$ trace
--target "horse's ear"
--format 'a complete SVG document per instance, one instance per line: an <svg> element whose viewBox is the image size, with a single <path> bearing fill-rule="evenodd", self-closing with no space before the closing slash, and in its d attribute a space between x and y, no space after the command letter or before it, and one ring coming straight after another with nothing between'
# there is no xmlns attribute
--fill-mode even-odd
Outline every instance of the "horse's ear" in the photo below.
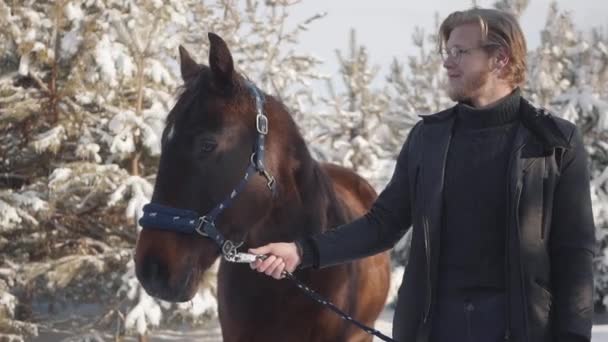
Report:
<svg viewBox="0 0 608 342"><path fill-rule="evenodd" d="M222 85L231 86L234 78L234 68L232 56L225 41L219 36L209 31L208 36L210 42L209 65L216 81Z"/></svg>
<svg viewBox="0 0 608 342"><path fill-rule="evenodd" d="M192 79L197 76L201 69L199 65L195 62L186 49L181 45L179 47L180 61L180 65L182 78L186 83Z"/></svg>

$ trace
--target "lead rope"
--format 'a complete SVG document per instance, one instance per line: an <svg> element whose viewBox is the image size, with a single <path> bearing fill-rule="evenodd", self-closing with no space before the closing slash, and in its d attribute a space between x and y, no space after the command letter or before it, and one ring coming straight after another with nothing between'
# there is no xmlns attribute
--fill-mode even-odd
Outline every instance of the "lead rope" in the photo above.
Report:
<svg viewBox="0 0 608 342"><path fill-rule="evenodd" d="M344 320L350 322L360 329L371 335L375 336L384 341L391 342L397 342L397 341L383 334L379 331L373 328L369 327L353 318L341 310L331 302L327 300L315 291L296 278L291 272L283 271L282 275L286 278L294 282L299 289L304 292L307 296L323 306L324 307L329 309L338 315ZM269 257L266 255L255 255L247 253L241 253L237 252L239 245L230 244L230 247L222 250L225 260L234 263L250 263L256 260L264 260Z"/></svg>
<svg viewBox="0 0 608 342"><path fill-rule="evenodd" d="M397 341L383 334L379 331L373 328L367 326L353 318L335 306L332 302L328 301L319 294L313 290L308 287L299 280L291 273L284 271L283 274L286 278L294 282L298 288L304 292L307 296L323 306L329 309L340 316L344 320L348 321L367 333L377 337L384 341L393 342L397 342Z"/></svg>

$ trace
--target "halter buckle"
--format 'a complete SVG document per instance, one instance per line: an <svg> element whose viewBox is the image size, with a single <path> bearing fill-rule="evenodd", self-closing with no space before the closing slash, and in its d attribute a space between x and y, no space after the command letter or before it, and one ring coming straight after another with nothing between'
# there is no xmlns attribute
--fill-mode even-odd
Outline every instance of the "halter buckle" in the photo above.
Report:
<svg viewBox="0 0 608 342"><path fill-rule="evenodd" d="M202 236L205 237L209 238L210 237L208 233L205 230L205 226L208 224L214 225L215 224L206 217L207 216L203 216L199 218L197 226L195 229L196 232Z"/></svg>
<svg viewBox="0 0 608 342"><path fill-rule="evenodd" d="M260 113L256 115L256 127L257 131L261 134L266 135L268 134L268 120L266 116Z"/></svg>

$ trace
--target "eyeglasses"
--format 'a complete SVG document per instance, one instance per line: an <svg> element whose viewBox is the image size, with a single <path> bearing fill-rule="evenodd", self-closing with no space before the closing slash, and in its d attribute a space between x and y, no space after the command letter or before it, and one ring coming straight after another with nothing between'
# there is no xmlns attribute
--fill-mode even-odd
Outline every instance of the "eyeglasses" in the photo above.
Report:
<svg viewBox="0 0 608 342"><path fill-rule="evenodd" d="M456 47L452 47L448 49L443 49L440 51L442 59L445 62L450 57L455 63L459 63L463 54L470 54L471 51L481 49L486 49L490 47L494 47L498 45L495 44L489 44L480 46L464 49Z"/></svg>

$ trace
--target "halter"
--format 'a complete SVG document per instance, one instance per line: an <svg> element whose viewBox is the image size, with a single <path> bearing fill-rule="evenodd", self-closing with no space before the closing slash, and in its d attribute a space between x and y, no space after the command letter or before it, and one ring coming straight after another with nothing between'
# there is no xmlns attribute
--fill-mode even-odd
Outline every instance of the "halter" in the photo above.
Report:
<svg viewBox="0 0 608 342"><path fill-rule="evenodd" d="M265 139L268 132L268 119L263 110L264 96L260 90L250 81L246 81L247 88L254 97L256 108L256 126L257 136L249 164L244 176L227 198L217 205L206 215L200 216L196 211L174 208L154 203L146 204L143 208L143 214L138 223L145 229L158 229L189 234L196 234L212 240L219 248L224 258L231 262L251 262L255 261L255 256L238 252L238 248L243 245L244 241L236 243L226 239L216 226L217 218L223 211L231 206L235 198L241 193L253 174L256 172L265 178L268 188L275 197L276 193L276 182L274 178L266 169L264 164L265 146Z"/></svg>
<svg viewBox="0 0 608 342"><path fill-rule="evenodd" d="M194 211L169 207L154 203L146 204L143 209L144 212L138 223L145 229L159 229L183 233L198 234L215 242L226 261L237 263L248 263L266 259L267 255L256 255L238 252L238 248L243 245L244 241L236 243L226 239L217 228L215 223L219 215L232 204L233 200L241 192L253 173L257 172L267 180L267 186L274 196L276 192L276 181L267 171L263 163L264 157L264 147L265 137L268 133L268 120L263 111L264 97L258 88L247 80L247 87L254 97L256 104L256 129L258 133L256 141L249 165L243 178L227 198L211 210L207 215L201 216ZM354 319L300 281L290 272L284 271L283 275L294 282L306 295L337 314L343 319L355 325L367 333L379 337L382 341L397 342L379 331Z"/></svg>

